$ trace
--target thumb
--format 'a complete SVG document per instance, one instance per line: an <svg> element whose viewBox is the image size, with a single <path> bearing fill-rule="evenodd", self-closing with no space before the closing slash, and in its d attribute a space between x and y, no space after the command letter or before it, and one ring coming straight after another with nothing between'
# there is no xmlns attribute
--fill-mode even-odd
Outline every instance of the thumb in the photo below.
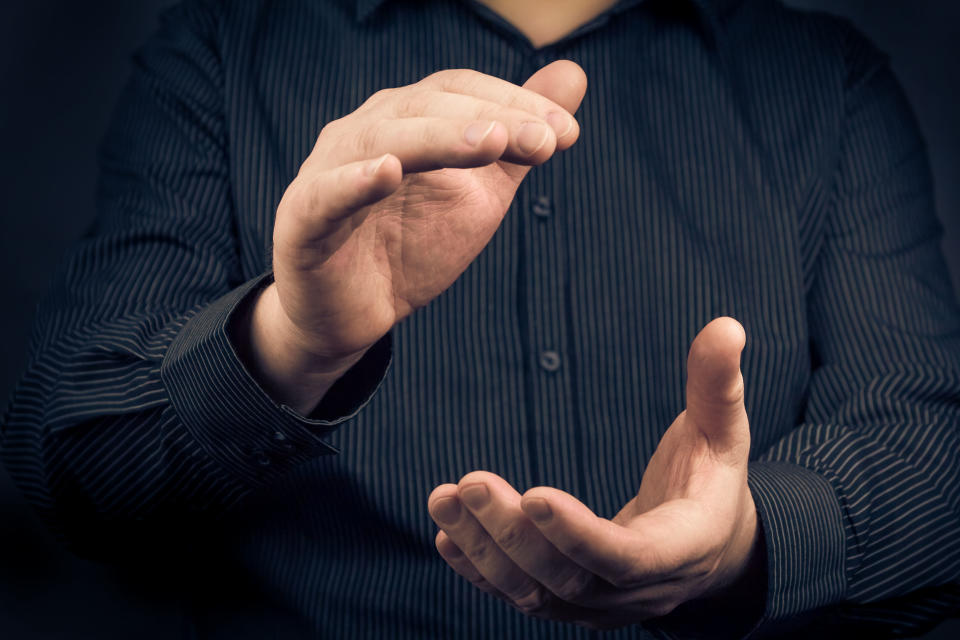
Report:
<svg viewBox="0 0 960 640"><path fill-rule="evenodd" d="M720 453L734 451L740 456L749 451L749 425L744 404L744 388L739 359L745 343L745 333L743 328L734 318L722 317L713 320L702 329L692 343L687 361L686 418L706 436L711 448Z"/></svg>
<svg viewBox="0 0 960 640"><path fill-rule="evenodd" d="M579 107L585 94L587 86L587 77L582 68L576 63L570 60L557 60L543 67L534 73L522 86L551 100L565 109L572 115Z"/></svg>

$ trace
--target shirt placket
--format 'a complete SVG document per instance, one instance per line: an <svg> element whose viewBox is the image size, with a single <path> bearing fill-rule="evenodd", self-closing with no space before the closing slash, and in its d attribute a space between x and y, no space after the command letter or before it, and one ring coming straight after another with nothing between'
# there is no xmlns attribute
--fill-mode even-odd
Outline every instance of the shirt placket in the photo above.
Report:
<svg viewBox="0 0 960 640"><path fill-rule="evenodd" d="M577 493L584 487L581 440L583 436L578 396L584 390L577 382L576 362L569 319L576 315L571 305L568 259L576 259L568 251L563 204L564 170L560 153L545 164L532 169L518 189L512 211L521 217L516 226L504 225L518 234L517 243L522 252L517 263L517 314L524 358L524 416L517 416L517 424L523 424L523 456L529 484L550 484ZM515 75L507 80L520 85L543 66L562 58L575 41L607 24L613 15L638 4L643 0L623 0L614 8L552 44L537 50L519 30L488 8L474 0L466 3L481 20L510 42L520 61Z"/></svg>
<svg viewBox="0 0 960 640"><path fill-rule="evenodd" d="M526 450L533 484L554 484L574 489L570 484L576 476L574 442L575 416L573 398L574 361L569 348L567 298L568 285L565 264L569 258L564 240L562 201L558 201L558 189L562 182L561 168L555 156L545 164L532 169L518 191L519 230L522 237L523 258L519 275L519 311L525 339L527 414ZM558 57L547 52L530 52L524 57L523 79Z"/></svg>

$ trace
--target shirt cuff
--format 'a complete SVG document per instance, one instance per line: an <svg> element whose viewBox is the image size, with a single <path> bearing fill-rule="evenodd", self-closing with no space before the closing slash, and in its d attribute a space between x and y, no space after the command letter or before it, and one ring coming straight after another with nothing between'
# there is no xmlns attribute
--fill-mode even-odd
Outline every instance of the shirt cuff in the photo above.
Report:
<svg viewBox="0 0 960 640"><path fill-rule="evenodd" d="M161 364L161 377L177 415L200 450L235 479L252 488L278 477L296 465L319 456L338 453L337 449L322 439L339 425L357 414L376 392L385 377L392 358L392 341L389 332L330 388L317 410L308 418L289 407L276 403L247 370L229 338L229 326L233 313L272 281L272 274L268 273L246 283L220 298L189 319L171 343Z"/></svg>
<svg viewBox="0 0 960 640"><path fill-rule="evenodd" d="M845 537L841 508L834 490L825 477L804 467L784 462L750 462L748 480L764 535L767 555L767 595L764 616L751 635L763 636L792 617L842 600L846 589L845 570Z"/></svg>

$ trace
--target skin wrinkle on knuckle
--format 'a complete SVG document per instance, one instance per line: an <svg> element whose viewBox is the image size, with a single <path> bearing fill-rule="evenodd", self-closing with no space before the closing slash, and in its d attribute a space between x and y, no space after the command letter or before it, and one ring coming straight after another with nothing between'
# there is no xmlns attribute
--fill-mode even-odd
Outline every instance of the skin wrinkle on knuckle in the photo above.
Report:
<svg viewBox="0 0 960 640"><path fill-rule="evenodd" d="M446 141L446 132L441 130L439 127L434 127L426 127L421 131L422 147L426 151L444 148Z"/></svg>
<svg viewBox="0 0 960 640"><path fill-rule="evenodd" d="M521 523L511 523L504 527L496 533L494 539L497 545L503 550L508 553L522 548L529 538L529 532L525 526Z"/></svg>
<svg viewBox="0 0 960 640"><path fill-rule="evenodd" d="M356 135L351 135L347 129L343 127L339 127L331 133L323 143L322 150L319 144L312 154L317 155L322 154L324 157L320 160L321 166L328 166L332 163L339 164L345 164L344 159L351 158L355 155L358 148Z"/></svg>
<svg viewBox="0 0 960 640"><path fill-rule="evenodd" d="M472 69L451 69L449 75L444 79L451 83L449 87L458 92L463 92L472 94L484 75L481 73Z"/></svg>
<svg viewBox="0 0 960 640"><path fill-rule="evenodd" d="M474 542L467 547L464 551L465 555L475 564L482 562L490 556L490 549L488 544L484 540L479 542Z"/></svg>
<svg viewBox="0 0 960 640"><path fill-rule="evenodd" d="M516 607L526 614L531 615L535 615L544 611L547 607L550 601L548 594L540 586L535 586L532 590L519 597L513 598L513 602Z"/></svg>
<svg viewBox="0 0 960 640"><path fill-rule="evenodd" d="M446 91L458 85L463 74L464 69L441 69L431 74L424 79L437 88L442 91Z"/></svg>
<svg viewBox="0 0 960 640"><path fill-rule="evenodd" d="M379 125L361 127L353 139L353 147L358 152L360 158L371 159L376 155L377 146L381 133Z"/></svg>
<svg viewBox="0 0 960 640"><path fill-rule="evenodd" d="M584 570L577 570L556 587L550 589L554 594L562 600L569 602L579 602L587 592L593 581L593 576Z"/></svg>
<svg viewBox="0 0 960 640"><path fill-rule="evenodd" d="M391 102L391 110L394 116L399 119L407 118L416 116L423 112L421 107L429 97L429 92L425 90L407 88L406 90L398 92Z"/></svg>

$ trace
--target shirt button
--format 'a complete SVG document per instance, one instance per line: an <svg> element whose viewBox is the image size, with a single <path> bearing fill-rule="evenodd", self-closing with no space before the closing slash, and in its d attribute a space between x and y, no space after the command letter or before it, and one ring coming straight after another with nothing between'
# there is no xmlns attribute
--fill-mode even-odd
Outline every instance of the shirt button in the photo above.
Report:
<svg viewBox="0 0 960 640"><path fill-rule="evenodd" d="M553 372L559 369L561 363L560 356L556 351L546 350L541 352L539 358L539 363L542 369L549 372Z"/></svg>
<svg viewBox="0 0 960 640"><path fill-rule="evenodd" d="M539 196L533 203L531 208L534 215L542 219L549 218L553 213L550 199L545 196Z"/></svg>
<svg viewBox="0 0 960 640"><path fill-rule="evenodd" d="M288 441L287 437L284 433L280 431L276 431L273 435L273 439L285 450L289 451L294 449L294 445Z"/></svg>

